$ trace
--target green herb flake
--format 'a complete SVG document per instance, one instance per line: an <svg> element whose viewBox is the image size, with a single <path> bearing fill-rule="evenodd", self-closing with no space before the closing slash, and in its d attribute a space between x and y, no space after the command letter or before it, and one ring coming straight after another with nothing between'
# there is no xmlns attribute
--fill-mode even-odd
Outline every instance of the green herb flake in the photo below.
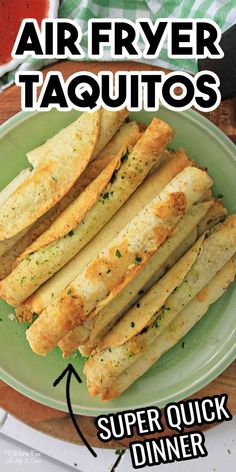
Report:
<svg viewBox="0 0 236 472"><path fill-rule="evenodd" d="M108 274L112 271L111 270L109 267L106 273L107 274Z"/></svg>
<svg viewBox="0 0 236 472"><path fill-rule="evenodd" d="M122 257L122 255L120 251L118 250L120 249L117 249L115 254L117 258L118 256L118 258Z"/></svg>
<svg viewBox="0 0 236 472"><path fill-rule="evenodd" d="M115 170L112 175L110 181L111 185L116 179L117 175L117 172L119 171Z"/></svg>
<svg viewBox="0 0 236 472"><path fill-rule="evenodd" d="M33 322L38 318L38 314L34 312L32 316L32 322Z"/></svg>
<svg viewBox="0 0 236 472"><path fill-rule="evenodd" d="M141 263L142 259L142 257L138 255L136 255L134 261L134 262L136 265L140 263Z"/></svg>
<svg viewBox="0 0 236 472"><path fill-rule="evenodd" d="M144 294L144 290L142 288L138 293L138 295L140 295Z"/></svg>
<svg viewBox="0 0 236 472"><path fill-rule="evenodd" d="M70 230L72 231L69 231L68 236L71 237L74 235L74 230Z"/></svg>
<svg viewBox="0 0 236 472"><path fill-rule="evenodd" d="M122 162L127 161L129 154L128 150L121 158L121 162L124 163Z"/></svg>
<svg viewBox="0 0 236 472"><path fill-rule="evenodd" d="M101 195L101 196L103 200L105 200L109 199L109 192L107 192Z"/></svg>
<svg viewBox="0 0 236 472"><path fill-rule="evenodd" d="M181 345L181 348L184 349L185 347L185 341L183 341Z"/></svg>
<svg viewBox="0 0 236 472"><path fill-rule="evenodd" d="M132 320L131 325L131 327L134 328L135 326L135 324Z"/></svg>

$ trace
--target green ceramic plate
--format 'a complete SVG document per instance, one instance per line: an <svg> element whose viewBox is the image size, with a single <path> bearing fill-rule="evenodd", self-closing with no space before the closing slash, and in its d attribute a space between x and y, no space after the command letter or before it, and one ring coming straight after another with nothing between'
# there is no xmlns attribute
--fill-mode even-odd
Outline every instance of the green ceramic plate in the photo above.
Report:
<svg viewBox="0 0 236 472"><path fill-rule="evenodd" d="M185 338L184 350L181 342L166 354L141 378L132 385L121 397L114 401L104 402L89 397L85 382L80 385L73 380L71 387L71 397L75 412L92 415L156 404L161 407L171 401L177 401L195 392L207 384L223 371L235 357L236 343L236 320L235 316L236 296L235 286L232 286L224 296L210 309L208 313L192 330ZM80 357L63 360L58 348L43 359L31 352L24 333L27 327L10 320L7 315L13 311L6 303L1 302L0 344L1 348L1 375L3 380L26 396L49 406L66 411L65 390L65 379L54 389L53 382L66 366L68 362L72 363L82 377L84 360ZM236 212L236 148L223 133L200 115L192 111L177 113L163 109L157 114L172 125L176 131L173 147L183 146L191 158L201 165L207 167L215 183L215 196L219 193L224 195L224 203L230 212ZM31 149L43 143L47 138L72 121L78 116L77 112L64 112L53 111L46 113L21 113L12 118L2 126L2 138L0 142L1 169L0 185L1 189L27 164L25 153ZM142 112L131 115L135 119L149 122L154 114Z"/></svg>

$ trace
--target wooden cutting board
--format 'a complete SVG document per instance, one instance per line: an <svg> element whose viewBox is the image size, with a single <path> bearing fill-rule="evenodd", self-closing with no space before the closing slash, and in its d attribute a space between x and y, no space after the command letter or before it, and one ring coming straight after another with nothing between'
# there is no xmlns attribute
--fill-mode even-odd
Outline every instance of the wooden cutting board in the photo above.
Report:
<svg viewBox="0 0 236 472"><path fill-rule="evenodd" d="M67 441L81 444L80 438L76 432L68 414L42 405L22 395L4 383L0 381L0 406L18 419L37 430ZM102 70L109 70L113 72L120 70L161 70L155 67L147 65L130 62L109 62L105 63L97 62L90 63L86 62L72 62L64 61L44 69L45 74L48 70L60 70L65 78L76 71L85 70L96 73ZM236 414L236 359L222 374L207 386L192 396L192 398L200 398L224 393L228 394L228 407L232 415ZM222 103L218 109L204 115L223 131L236 143L236 98ZM97 438L97 431L94 422L94 418L85 416L77 415L77 420L89 443L94 447L119 448L123 448L128 446L129 440L116 441L112 441L108 443L101 443ZM20 90L17 86L12 86L0 95L0 124L15 114L20 111ZM167 435L174 434L166 426L162 435ZM208 428L203 426L197 428L203 430ZM131 439L138 440L138 436Z"/></svg>

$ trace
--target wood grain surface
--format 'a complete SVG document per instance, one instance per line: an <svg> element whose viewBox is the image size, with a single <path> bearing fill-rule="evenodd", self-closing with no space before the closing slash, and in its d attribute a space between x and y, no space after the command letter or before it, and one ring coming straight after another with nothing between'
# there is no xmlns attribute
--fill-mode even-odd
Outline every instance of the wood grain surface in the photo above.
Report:
<svg viewBox="0 0 236 472"><path fill-rule="evenodd" d="M68 414L42 405L22 395L4 383L0 381L0 406L18 419L37 430L53 436L71 442L81 444L80 438L75 430L70 418ZM102 70L108 70L115 72L118 70L161 70L153 66L130 62L105 62L107 63L95 62L91 63L85 62L71 62L65 61L46 68L42 71L45 73L49 70L60 70L65 78L76 71L87 70L96 73ZM221 375L203 389L194 394L191 398L200 398L225 393L228 395L228 408L232 414L236 414L236 361L234 361ZM215 124L233 140L236 144L236 98L223 102L217 110L203 115ZM128 447L129 439L118 441L111 441L107 443L101 443L97 438L97 431L93 417L77 415L77 419L81 428L90 444L95 447L120 448ZM20 111L20 89L14 85L4 91L0 96L0 124L15 114ZM165 430L162 435L174 434L165 424ZM208 428L203 426L197 428L203 430ZM139 436L131 438L138 441Z"/></svg>

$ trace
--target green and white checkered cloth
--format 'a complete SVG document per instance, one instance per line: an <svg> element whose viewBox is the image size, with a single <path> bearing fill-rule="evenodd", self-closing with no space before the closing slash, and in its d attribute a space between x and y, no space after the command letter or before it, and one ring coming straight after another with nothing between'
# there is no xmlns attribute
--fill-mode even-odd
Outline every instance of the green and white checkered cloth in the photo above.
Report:
<svg viewBox="0 0 236 472"><path fill-rule="evenodd" d="M236 0L150 0L61 0L58 13L58 18L68 18L77 20L83 32L83 36L81 44L86 54L87 50L87 26L89 18L118 18L129 19L134 21L139 18L150 18L153 22L159 18L206 18L213 19L219 26L223 32L236 23ZM168 59L167 50L164 46L159 56L156 60L143 60L145 62L173 69L183 70L194 73L197 71L197 65L195 60L191 59ZM39 70L44 66L56 61L50 60L40 60L31 58L27 58L24 64L19 66L25 70ZM15 71L7 74L0 79L0 90L10 83L14 82L14 77ZM104 60L111 60L108 49L104 55ZM138 44L142 48L143 44Z"/></svg>

